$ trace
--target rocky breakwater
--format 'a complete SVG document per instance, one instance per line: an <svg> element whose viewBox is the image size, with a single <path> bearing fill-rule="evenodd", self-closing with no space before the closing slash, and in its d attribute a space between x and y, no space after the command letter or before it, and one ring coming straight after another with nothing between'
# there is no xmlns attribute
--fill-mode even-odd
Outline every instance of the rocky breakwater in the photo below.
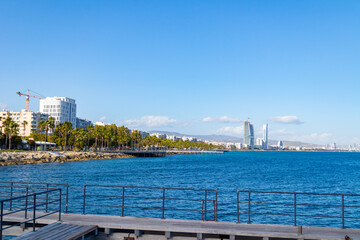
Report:
<svg viewBox="0 0 360 240"><path fill-rule="evenodd" d="M0 151L0 166L15 165L33 164L44 163L51 163L58 162L62 163L70 161L82 161L98 159L128 158L133 157L122 153L116 153L94 152L75 152L71 151L61 152L31 152L21 151L17 152L5 151Z"/></svg>

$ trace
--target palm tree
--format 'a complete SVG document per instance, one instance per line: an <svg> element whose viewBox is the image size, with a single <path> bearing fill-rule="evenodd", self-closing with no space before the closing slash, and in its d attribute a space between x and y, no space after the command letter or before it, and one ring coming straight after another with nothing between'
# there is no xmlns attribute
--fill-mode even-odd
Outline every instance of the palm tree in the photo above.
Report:
<svg viewBox="0 0 360 240"><path fill-rule="evenodd" d="M37 127L40 131L40 140L42 140L42 135L44 131L46 125L46 121L42 120L38 123Z"/></svg>
<svg viewBox="0 0 360 240"><path fill-rule="evenodd" d="M13 135L17 136L16 135L18 134L19 130L19 125L13 121L12 121L10 125L9 138L9 151L11 148L11 140Z"/></svg>
<svg viewBox="0 0 360 240"><path fill-rule="evenodd" d="M50 118L46 121L47 123L47 129L50 130L51 134L52 133L54 132L55 124L55 119L52 117L48 117Z"/></svg>
<svg viewBox="0 0 360 240"><path fill-rule="evenodd" d="M61 146L62 142L63 141L61 141L63 137L64 139L64 125L63 123L59 123L56 127L56 128L54 132L54 135L55 133L58 137L58 146Z"/></svg>
<svg viewBox="0 0 360 240"><path fill-rule="evenodd" d="M65 121L64 122L64 126L63 126L65 141L64 140L65 150L66 150L67 141L68 133L72 130L72 126L71 122Z"/></svg>
<svg viewBox="0 0 360 240"><path fill-rule="evenodd" d="M26 125L29 123L25 120L20 124L22 124L24 133L24 137L26 133L25 134L26 129Z"/></svg>
<svg viewBox="0 0 360 240"><path fill-rule="evenodd" d="M3 121L4 133L6 136L5 146L6 145L7 145L10 132L10 126L13 121L10 117L8 117Z"/></svg>

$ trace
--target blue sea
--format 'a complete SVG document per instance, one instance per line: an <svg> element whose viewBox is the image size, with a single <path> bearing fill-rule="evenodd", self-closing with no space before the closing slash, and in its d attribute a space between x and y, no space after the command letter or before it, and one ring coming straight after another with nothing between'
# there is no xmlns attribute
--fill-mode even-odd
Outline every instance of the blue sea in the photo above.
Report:
<svg viewBox="0 0 360 240"><path fill-rule="evenodd" d="M235 151L219 155L174 155L156 158L141 158L94 160L89 161L30 165L9 166L0 168L0 181L48 182L69 184L69 212L82 212L83 196L83 185L90 184L179 188L216 189L218 194L217 216L219 221L237 222L237 190L348 194L360 194L360 153L312 152ZM297 198L297 225L304 225L341 227L342 203L341 196L311 196L299 194ZM290 194L252 194L251 200L258 203L251 203L251 223L257 223L294 224L293 207L294 195ZM203 192L193 192L170 190L165 193L168 198L175 198L166 202L165 218L203 219L204 202L198 201L188 201L180 199L204 199ZM130 198L125 201L125 206L153 207L156 209L126 208L123 215L154 217L162 217L161 206L162 189L127 189L126 193ZM121 215L121 201L122 189L104 188L97 189L88 187L88 194L99 195L109 195L113 197L88 197L86 202L90 205L104 205L102 206L86 206L86 213L96 213L116 215ZM360 207L360 197L345 197L345 205L351 205L345 208L345 216L350 218L345 219L345 227L359 228ZM246 203L239 203L239 218L239 222L248 222L248 193L239 193L239 200ZM212 210L216 208L213 201L209 200L206 205L208 212L207 220L215 218ZM214 199L216 195L211 191L207 191L207 199ZM197 211L182 212L173 209L197 209ZM131 199L132 195L145 197L135 202L136 198ZM320 206L310 206L307 204L332 205L334 207ZM306 216L308 215L331 216L327 218ZM275 202L278 204L264 204L259 202ZM271 213L266 215L255 213ZM116 207L105 207L111 205Z"/></svg>

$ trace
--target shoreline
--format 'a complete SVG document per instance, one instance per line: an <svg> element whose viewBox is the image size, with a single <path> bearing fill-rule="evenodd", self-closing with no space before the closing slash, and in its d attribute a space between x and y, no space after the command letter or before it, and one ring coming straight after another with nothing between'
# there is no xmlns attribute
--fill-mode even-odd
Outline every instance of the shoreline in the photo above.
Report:
<svg viewBox="0 0 360 240"><path fill-rule="evenodd" d="M0 151L0 166L21 165L33 164L48 163L62 163L76 161L82 161L102 159L127 158L133 158L133 156L122 153L117 153L95 152L86 152L64 151L57 152L45 151L32 152L24 151Z"/></svg>

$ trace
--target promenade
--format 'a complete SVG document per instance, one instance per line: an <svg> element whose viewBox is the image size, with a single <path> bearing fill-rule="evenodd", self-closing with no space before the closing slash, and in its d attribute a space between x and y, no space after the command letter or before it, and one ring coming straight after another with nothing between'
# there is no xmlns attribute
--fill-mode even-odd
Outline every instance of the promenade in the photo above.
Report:
<svg viewBox="0 0 360 240"><path fill-rule="evenodd" d="M132 236L138 239L159 239L190 240L194 239L201 240L210 239L214 240L219 239L261 239L265 240L272 239L288 239L337 240L344 239L345 235L349 236L354 240L360 239L360 229L347 229L335 228L313 227L304 227L281 225L252 224L223 222L201 221L187 220L163 219L132 217L125 217L102 215L62 214L61 223L68 224L88 226L97 226L99 235L93 239L101 239L122 240L127 236ZM37 227L58 222L58 215L51 215L36 220ZM8 222L20 222L24 221L24 212L18 212L4 218ZM29 227L29 230L19 228L6 230L3 235L9 234L18 235L33 229ZM37 212L37 216L40 217L42 213ZM33 217L30 212L28 217Z"/></svg>

